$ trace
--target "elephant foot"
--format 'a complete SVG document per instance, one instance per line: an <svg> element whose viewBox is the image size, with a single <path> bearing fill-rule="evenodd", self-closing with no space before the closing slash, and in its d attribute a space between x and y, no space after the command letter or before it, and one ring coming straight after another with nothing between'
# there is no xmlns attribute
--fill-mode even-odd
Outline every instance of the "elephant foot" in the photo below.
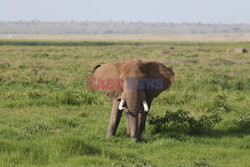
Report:
<svg viewBox="0 0 250 167"><path fill-rule="evenodd" d="M108 138L112 136L113 136L115 135L111 133L107 133L106 136Z"/></svg>
<svg viewBox="0 0 250 167"><path fill-rule="evenodd" d="M137 138L136 142L142 142L142 138Z"/></svg>
<svg viewBox="0 0 250 167"><path fill-rule="evenodd" d="M136 142L142 142L143 141L141 137L131 137L131 141L132 140Z"/></svg>
<svg viewBox="0 0 250 167"><path fill-rule="evenodd" d="M138 142L138 138L134 137L131 137L131 141L132 140L136 142Z"/></svg>
<svg viewBox="0 0 250 167"><path fill-rule="evenodd" d="M116 129L117 128L113 126L109 126L108 131L107 129L106 137L116 136L115 135Z"/></svg>
<svg viewBox="0 0 250 167"><path fill-rule="evenodd" d="M147 143L148 141L146 139L140 138L130 138L134 141L140 143Z"/></svg>

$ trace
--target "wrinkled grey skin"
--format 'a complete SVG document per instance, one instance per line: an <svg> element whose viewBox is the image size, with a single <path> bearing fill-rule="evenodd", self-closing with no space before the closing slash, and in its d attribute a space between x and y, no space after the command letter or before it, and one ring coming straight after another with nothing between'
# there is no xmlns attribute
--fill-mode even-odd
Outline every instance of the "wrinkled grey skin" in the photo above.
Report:
<svg viewBox="0 0 250 167"><path fill-rule="evenodd" d="M153 99L158 96L161 92L165 90L173 83L174 79L174 74L172 69L168 68L162 64L157 62L144 62L138 59L128 60L126 63L116 62L96 66L92 72L92 76L98 79L106 80L109 78L118 78L123 79L123 89L101 90L105 93L113 100L113 105L107 132L106 137L114 136L118 127L123 111L126 117L127 127L127 133L130 134L131 139L138 141L141 141L142 137L142 134L145 129L145 124L148 111L144 111L145 109L142 104L143 101L146 100L149 110ZM128 89L128 85L126 78L136 78L136 86L138 79L142 78L153 79L159 78L163 79L163 88L159 90L160 89L137 89L137 85L134 89ZM125 103L122 110L119 110L119 105L122 99Z"/></svg>

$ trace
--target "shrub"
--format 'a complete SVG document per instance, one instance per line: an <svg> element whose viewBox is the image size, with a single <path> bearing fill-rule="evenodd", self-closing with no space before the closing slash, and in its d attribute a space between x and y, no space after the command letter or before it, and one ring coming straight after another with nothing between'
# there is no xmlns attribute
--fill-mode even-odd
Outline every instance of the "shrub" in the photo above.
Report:
<svg viewBox="0 0 250 167"><path fill-rule="evenodd" d="M61 102L59 103L71 105L76 105L81 106L79 105L84 105L88 104L89 105L93 104L97 104L99 103L98 98L92 91L84 90L86 91L78 90L65 90L57 96L57 99Z"/></svg>
<svg viewBox="0 0 250 167"><path fill-rule="evenodd" d="M29 56L33 57L38 58L36 57L41 58L48 58L49 56L49 54L47 53L34 53Z"/></svg>
<svg viewBox="0 0 250 167"><path fill-rule="evenodd" d="M233 77L226 74L214 74L207 78L204 78L202 85L211 85L209 84L215 85L219 85L223 90L227 89L232 90L242 90L246 89L249 90L249 79L245 79L238 77Z"/></svg>
<svg viewBox="0 0 250 167"><path fill-rule="evenodd" d="M5 98L8 99L12 99L13 100L17 98L17 96L18 96L16 91L14 90L12 90L10 91L5 94Z"/></svg>
<svg viewBox="0 0 250 167"><path fill-rule="evenodd" d="M66 57L66 54L63 53L61 54L52 55L54 56L52 57L54 60L58 60L63 58Z"/></svg>
<svg viewBox="0 0 250 167"><path fill-rule="evenodd" d="M149 115L148 123L154 128L154 132L158 133L163 131L170 130L186 131L190 133L191 134L202 134L204 131L212 129L215 125L215 124L219 123L222 119L218 114L213 114L209 116L205 115L200 116L198 119L193 118L195 117L190 116L188 112L181 110L177 110L176 112L166 111L164 115L160 116L155 116Z"/></svg>
<svg viewBox="0 0 250 167"><path fill-rule="evenodd" d="M189 92L188 91L178 92L169 91L168 93L161 96L157 98L156 103L161 104L178 105L182 105L190 103L190 101L194 100L196 98L194 94L192 94Z"/></svg>
<svg viewBox="0 0 250 167"><path fill-rule="evenodd" d="M220 91L209 99L202 101L201 102L197 104L197 110L205 112L216 112L220 111L225 112L229 112L234 110L233 106L231 105L229 99L231 98L226 90L224 91L220 90L222 91Z"/></svg>
<svg viewBox="0 0 250 167"><path fill-rule="evenodd" d="M179 165L179 167L215 167L215 165L213 165L204 158L202 161L196 161L191 164L193 165Z"/></svg>
<svg viewBox="0 0 250 167"><path fill-rule="evenodd" d="M0 64L0 70L4 70L10 68L12 66L7 62L5 62L1 61Z"/></svg>
<svg viewBox="0 0 250 167"><path fill-rule="evenodd" d="M141 157L138 157L134 158L124 158L118 162L116 162L112 163L112 167L132 167L130 166L137 167L151 167L153 166L149 160L145 158Z"/></svg>
<svg viewBox="0 0 250 167"><path fill-rule="evenodd" d="M27 97L28 98L32 99L36 99L44 96L46 94L40 90L31 90L33 91L29 91L25 92L25 93Z"/></svg>
<svg viewBox="0 0 250 167"><path fill-rule="evenodd" d="M43 135L50 132L51 128L50 125L47 124L42 122L42 123L37 124L37 125L26 127L25 128L28 133L34 135Z"/></svg>
<svg viewBox="0 0 250 167"><path fill-rule="evenodd" d="M242 113L240 117L240 120L236 121L234 121L235 128L241 132L248 132L249 134L250 130L250 112L244 112L246 113Z"/></svg>

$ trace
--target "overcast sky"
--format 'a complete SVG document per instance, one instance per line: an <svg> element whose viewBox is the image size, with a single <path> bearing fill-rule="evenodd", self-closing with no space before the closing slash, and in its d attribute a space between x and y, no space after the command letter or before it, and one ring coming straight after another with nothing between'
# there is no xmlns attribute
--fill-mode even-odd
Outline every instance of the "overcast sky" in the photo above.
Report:
<svg viewBox="0 0 250 167"><path fill-rule="evenodd" d="M72 20L77 21L127 21L162 22L172 22L179 23L183 22L194 23L200 22L203 23L246 23L250 24L250 0L0 0L0 21L30 21L36 19L43 21L68 21Z"/></svg>

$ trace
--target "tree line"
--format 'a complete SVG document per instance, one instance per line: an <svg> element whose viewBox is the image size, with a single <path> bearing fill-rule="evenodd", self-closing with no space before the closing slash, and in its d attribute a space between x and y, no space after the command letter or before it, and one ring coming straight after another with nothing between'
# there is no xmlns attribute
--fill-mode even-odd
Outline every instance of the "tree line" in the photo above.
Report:
<svg viewBox="0 0 250 167"><path fill-rule="evenodd" d="M213 24L191 23L156 23L134 22L114 22L110 21L106 22L91 22L87 21L83 22L76 22L72 21L68 22L40 22L38 19L33 21L25 22L24 21L10 22L0 22L0 34L171 34L204 33L221 33L250 32L250 25L246 24Z"/></svg>

